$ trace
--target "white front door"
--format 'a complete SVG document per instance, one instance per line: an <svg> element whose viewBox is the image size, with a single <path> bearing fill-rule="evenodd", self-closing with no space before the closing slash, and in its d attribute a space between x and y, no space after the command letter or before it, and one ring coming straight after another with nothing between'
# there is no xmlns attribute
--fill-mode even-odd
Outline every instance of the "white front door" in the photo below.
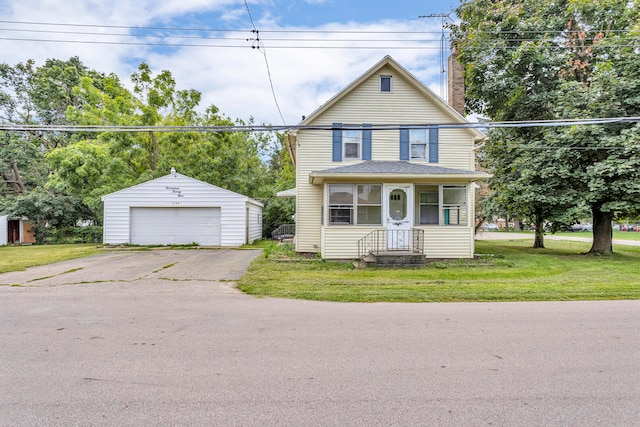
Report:
<svg viewBox="0 0 640 427"><path fill-rule="evenodd" d="M387 231L387 250L408 250L410 246L410 231L412 227L413 217L413 185L405 184L385 186L386 206L385 218Z"/></svg>

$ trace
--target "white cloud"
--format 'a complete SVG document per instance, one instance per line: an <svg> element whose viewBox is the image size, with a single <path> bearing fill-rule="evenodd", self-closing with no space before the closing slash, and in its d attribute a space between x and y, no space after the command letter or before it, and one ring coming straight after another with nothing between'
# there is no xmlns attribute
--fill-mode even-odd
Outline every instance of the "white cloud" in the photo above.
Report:
<svg viewBox="0 0 640 427"><path fill-rule="evenodd" d="M439 83L439 54L436 40L423 49L391 49L384 46L407 46L415 36L408 34L397 34L394 42L367 42L339 41L356 37L352 32L347 35L328 31L415 31L416 21L383 21L372 23L327 24L314 30L326 31L319 33L268 32L268 30L308 30L308 28L278 26L272 16L266 13L257 22L266 51L276 94L287 124L296 124L303 115L308 115L387 54L392 56L417 77L438 91ZM88 66L106 73L115 72L125 83L141 61L147 62L156 74L165 69L170 70L180 89L193 88L203 93L202 109L214 103L221 112L233 118L248 119L251 115L260 123L281 124L272 95L263 54L252 48L248 41L245 48L182 47L162 50L150 46L28 42L0 40L3 61L12 64L33 58L39 66L48 58L66 59L77 55ZM177 19L191 13L215 12L217 17L231 21L243 18L243 0L212 0L153 1L149 0L76 1L27 0L11 4L6 20L131 26L158 25L157 20L176 26ZM131 42L136 39L100 35L100 33L126 33L127 29L107 29L67 27L47 27L57 31L80 31L94 34L73 35L55 34L19 34L14 37L94 41L115 40ZM251 37L250 33L228 33L229 37ZM354 45L379 47L379 49L350 49ZM419 34L418 39L436 39L433 35ZM283 46L305 46L295 49L279 49ZM221 44L219 40L207 40L206 44ZM11 37L3 29L0 37ZM299 41L302 37L319 41ZM437 25L430 30L440 30ZM234 43L246 44L241 40Z"/></svg>

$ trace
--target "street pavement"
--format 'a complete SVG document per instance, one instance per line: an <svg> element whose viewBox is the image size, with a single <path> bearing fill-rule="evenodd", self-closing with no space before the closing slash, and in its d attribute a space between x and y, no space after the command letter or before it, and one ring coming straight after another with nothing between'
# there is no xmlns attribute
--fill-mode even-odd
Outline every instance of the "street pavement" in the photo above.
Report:
<svg viewBox="0 0 640 427"><path fill-rule="evenodd" d="M147 426L151 425L290 426L425 426L565 426L640 425L640 301L509 303L395 304L334 303L260 298L243 295L233 284L258 252L233 250L146 251L142 252L116 252L0 276L0 386L0 426Z"/></svg>

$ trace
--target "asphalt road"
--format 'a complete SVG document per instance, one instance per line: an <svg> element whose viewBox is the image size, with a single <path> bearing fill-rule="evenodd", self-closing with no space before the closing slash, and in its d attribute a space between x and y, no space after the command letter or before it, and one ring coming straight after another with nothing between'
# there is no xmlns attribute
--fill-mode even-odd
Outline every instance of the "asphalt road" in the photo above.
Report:
<svg viewBox="0 0 640 427"><path fill-rule="evenodd" d="M0 426L65 426L230 425L281 426L285 425L396 426L417 425L466 426L494 425L523 426L565 426L640 425L640 301L446 304L352 304L252 298L237 291L232 284L257 253L246 251L187 250L108 254L0 276L0 332Z"/></svg>

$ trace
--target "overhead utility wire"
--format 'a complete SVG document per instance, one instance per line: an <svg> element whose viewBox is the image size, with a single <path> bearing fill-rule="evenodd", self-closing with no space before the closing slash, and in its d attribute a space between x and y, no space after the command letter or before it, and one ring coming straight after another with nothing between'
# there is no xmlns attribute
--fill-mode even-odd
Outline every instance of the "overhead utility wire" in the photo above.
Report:
<svg viewBox="0 0 640 427"><path fill-rule="evenodd" d="M18 29L8 29L0 28L0 31L26 32L33 33L58 34L81 35L87 35L103 37L111 36L126 37L174 39L218 40L247 41L246 37L214 37L187 35L169 35L147 34L115 33L100 33L84 31L66 31L44 30ZM350 39L316 38L271 38L261 38L262 41L266 40L270 41L313 42L390 42L407 41L406 39L370 39L354 38ZM437 42L441 39L409 39L408 41L417 42Z"/></svg>
<svg viewBox="0 0 640 427"><path fill-rule="evenodd" d="M12 24L41 25L71 27L104 28L113 28L143 30L201 31L216 32L236 32L245 33L251 30L245 29L226 29L204 28L180 27L127 26L123 25L91 24L62 23L46 22L23 21L0 20L0 23ZM289 29L280 29L264 30L263 28L262 33L317 33L338 34L342 33L347 34L412 34L416 33L440 35L442 31L393 31L371 30L319 30L303 29L299 30ZM531 33L536 34L544 33L555 34L581 33L585 30L503 30L487 32L487 34L527 34ZM628 33L629 29L601 29L600 32L605 33Z"/></svg>
<svg viewBox="0 0 640 427"><path fill-rule="evenodd" d="M134 26L115 25L93 24L54 23L50 22L9 21L0 19L0 23L53 26L72 27L103 28L113 28L139 30L187 31L212 32L235 32L246 33L250 29L226 29L204 28L174 27L156 27ZM416 31L393 31L371 30L313 30L309 29L293 30L288 30L281 29L277 30L262 30L263 33L316 33L339 34L412 34ZM422 34L440 34L440 31L426 32L428 31L421 31Z"/></svg>
<svg viewBox="0 0 640 427"><path fill-rule="evenodd" d="M210 132L214 133L235 132L261 132L307 130L321 130L325 131L340 130L353 130L364 129L363 124L348 124L344 123L338 128L330 124L324 125L242 125L220 126L119 126L89 125L30 125L5 123L0 125L0 131L8 131L25 132L34 131L57 132L189 132ZM555 127L561 127L581 125L598 125L636 123L640 123L640 116L636 117L625 117L553 120L495 122L435 123L395 124L370 124L366 129L375 130L424 129L432 128L445 129L454 129L469 128L473 129L506 128Z"/></svg>
<svg viewBox="0 0 640 427"><path fill-rule="evenodd" d="M0 32L17 32L26 33L78 35L87 35L99 37L107 37L111 36L115 37L142 38L179 39L214 40L220 40L247 41L246 37L229 37L221 36L217 37L173 34L174 35L145 34L92 32L84 31L33 30L27 29L0 28ZM342 38L338 39L332 38L282 38L270 37L266 38L262 37L261 41L294 42L396 42L400 41L423 42L441 42L444 35L440 37L431 39L420 38L400 39L396 38L382 39L378 38L374 39L364 38ZM498 39L488 40L478 43L479 46L485 46L505 42L517 42L521 43L530 42L547 42L558 43L551 39L538 38L534 39L528 38ZM581 39L580 42L585 42L600 41L604 39L595 36ZM635 39L640 40L638 37L630 37L631 41ZM418 37L421 33L417 32L412 34ZM21 38L15 37L14 39L21 40ZM23 39L28 41L31 39Z"/></svg>
<svg viewBox="0 0 640 427"><path fill-rule="evenodd" d="M49 43L89 44L98 45L146 46L179 47L225 48L245 48L247 45L233 44L182 43L176 43L111 41L46 39L28 38L0 37L0 40ZM299 46L291 45L269 45L269 49L339 49L380 50L384 49L395 50L440 50L440 46L424 44L419 45L387 46L372 45L364 46L353 46L303 45ZM573 49L580 48L580 46L556 45L537 45L529 47L541 49ZM490 48L511 50L512 49L520 49L522 46L501 46L481 45L472 47L474 49L486 49ZM633 47L639 47L638 44L626 44L616 44L606 46L612 48ZM418 40L404 40L405 43L418 43ZM326 40L326 42L331 42L331 40Z"/></svg>
<svg viewBox="0 0 640 427"><path fill-rule="evenodd" d="M275 104L281 119L284 125L286 126L286 122L283 115L279 105L274 87L270 69L266 51L263 43L261 53L263 54L266 66L267 72L272 94L274 99ZM259 36L259 32L256 27L253 20L252 16L247 0L244 0L245 5L253 28L252 32L255 34L255 39L256 45L251 46L260 50L261 42Z"/></svg>
<svg viewBox="0 0 640 427"><path fill-rule="evenodd" d="M0 40L54 43L86 44L105 45L142 46L184 47L221 48L246 48L246 44L242 45L236 44L232 45L216 44L175 43L134 42L129 42L73 40L35 39L0 37ZM375 50L390 49L390 50L439 49L437 46L419 45L405 46L306 46L270 45L269 49L348 49Z"/></svg>

